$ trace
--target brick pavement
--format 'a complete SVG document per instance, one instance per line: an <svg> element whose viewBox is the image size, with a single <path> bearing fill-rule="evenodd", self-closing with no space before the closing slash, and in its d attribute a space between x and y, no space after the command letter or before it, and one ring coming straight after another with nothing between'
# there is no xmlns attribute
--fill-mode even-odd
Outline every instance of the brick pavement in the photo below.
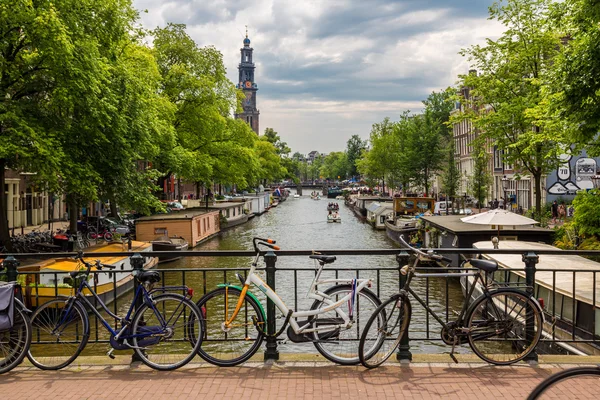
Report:
<svg viewBox="0 0 600 400"><path fill-rule="evenodd" d="M32 367L21 367L0 377L0 399L149 399L259 399L263 400L280 399L423 399L447 398L452 399L524 399L536 384L551 373L573 365L556 365L496 367L476 364L414 363L409 366L400 366L393 364L373 370L366 370L361 367L344 367L325 363L301 362L268 364L250 363L240 367L220 368L202 364L192 364L173 372L157 372L144 367L130 367L126 365L106 366L84 366L72 367L56 372L38 370ZM576 398L569 396L561 398Z"/></svg>

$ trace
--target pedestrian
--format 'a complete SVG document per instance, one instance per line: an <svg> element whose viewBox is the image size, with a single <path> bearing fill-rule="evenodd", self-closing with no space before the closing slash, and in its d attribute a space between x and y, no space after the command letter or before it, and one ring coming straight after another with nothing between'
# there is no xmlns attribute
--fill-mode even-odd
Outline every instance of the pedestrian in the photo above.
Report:
<svg viewBox="0 0 600 400"><path fill-rule="evenodd" d="M566 216L566 209L565 204L566 203L562 202L561 203L558 207L558 211L559 221L564 221Z"/></svg>
<svg viewBox="0 0 600 400"><path fill-rule="evenodd" d="M558 217L558 204L556 200L554 200L551 207L552 219L552 223L555 224Z"/></svg>

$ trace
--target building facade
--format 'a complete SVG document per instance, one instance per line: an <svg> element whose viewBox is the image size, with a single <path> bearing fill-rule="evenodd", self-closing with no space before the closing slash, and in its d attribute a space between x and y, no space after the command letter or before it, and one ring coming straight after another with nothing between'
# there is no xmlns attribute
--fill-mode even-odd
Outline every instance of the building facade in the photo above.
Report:
<svg viewBox="0 0 600 400"><path fill-rule="evenodd" d="M246 36L243 42L243 48L240 49L241 55L241 60L238 67L239 73L237 88L242 90L245 96L242 104L243 112L235 115L236 117L245 121L252 129L257 134L259 134L259 112L257 108L257 92L258 88L254 79L255 69L255 65L253 61L253 48L250 47L250 41L246 31Z"/></svg>

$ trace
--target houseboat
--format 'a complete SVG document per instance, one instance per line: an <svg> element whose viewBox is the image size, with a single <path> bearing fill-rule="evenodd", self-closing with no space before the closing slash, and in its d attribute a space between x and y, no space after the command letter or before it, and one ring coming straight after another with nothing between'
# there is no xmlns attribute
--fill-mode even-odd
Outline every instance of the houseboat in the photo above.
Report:
<svg viewBox="0 0 600 400"><path fill-rule="evenodd" d="M556 338L557 341L563 340L568 343L557 343L567 352L580 355L600 355L600 307L596 304L600 294L600 284L596 278L596 273L600 272L600 263L576 255L540 254L535 276L534 297L539 300L546 314L543 337L549 339ZM493 276L497 282L508 282L521 285L525 283L524 263L522 258L523 254L519 252L514 254L497 254L481 255L487 259L497 260L500 270ZM499 240L499 249L516 250L559 250L551 245L536 242L509 240ZM488 240L474 243L473 247L479 249L493 249L493 243ZM463 291L467 280L462 279ZM502 269L509 269L509 272Z"/></svg>
<svg viewBox="0 0 600 400"><path fill-rule="evenodd" d="M397 197L393 199L393 210L390 216L384 221L387 236L396 242L402 244L399 238L404 234L405 240L409 240L407 236L412 235L418 231L417 224L420 217L427 213L432 213L434 208L435 199L424 197Z"/></svg>
<svg viewBox="0 0 600 400"><path fill-rule="evenodd" d="M382 202L391 201L391 198L382 197L376 196L357 196L351 208L358 217L362 219L367 219L367 209L372 203L377 202Z"/></svg>
<svg viewBox="0 0 600 400"><path fill-rule="evenodd" d="M367 215L366 219L368 223L376 229L381 230L385 230L386 228L385 222L387 218L393 215L393 203L389 202L372 202L367 208Z"/></svg>
<svg viewBox="0 0 600 400"><path fill-rule="evenodd" d="M210 210L217 210L224 219L224 221L220 227L221 231L231 228L244 223L248 221L248 214L250 211L246 206L246 202L242 200L243 201L218 201L216 204L208 206Z"/></svg>
<svg viewBox="0 0 600 400"><path fill-rule="evenodd" d="M71 258L45 260L36 264L28 264L19 268L19 273L25 276L25 284L23 288L23 294L26 305L32 308L39 306L59 296L73 296L74 290L69 273L80 269L82 265L78 260ZM120 272L132 269L129 256L100 257L93 257L93 253L102 252L124 252L123 243L114 243L93 247L86 250L86 262L94 263L98 258L102 264L116 267L112 269L103 269L101 273L90 275L90 284L103 302L106 304L110 303L133 288L133 277L131 272ZM138 241L132 241L131 253L143 253L152 250L152 244ZM158 259L154 257L145 257L144 269L154 268L158 263ZM90 292L86 289L83 294L90 296ZM91 271L97 271L94 266ZM28 272L41 272L34 274Z"/></svg>
<svg viewBox="0 0 600 400"><path fill-rule="evenodd" d="M188 242L190 247L193 247L213 236L219 233L220 229L220 219L218 210L189 210L183 210L177 213L163 214L158 214L150 216L142 217L136 220L136 239L150 242L159 236L166 235L170 235L184 238Z"/></svg>

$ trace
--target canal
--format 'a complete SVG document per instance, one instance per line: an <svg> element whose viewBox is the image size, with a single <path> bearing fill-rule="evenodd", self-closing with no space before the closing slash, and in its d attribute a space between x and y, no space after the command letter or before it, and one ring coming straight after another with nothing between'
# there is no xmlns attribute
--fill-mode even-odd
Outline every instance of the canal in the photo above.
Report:
<svg viewBox="0 0 600 400"><path fill-rule="evenodd" d="M224 231L216 237L198 246L193 250L252 250L252 237L274 238L282 250L367 249L393 249L399 246L386 237L385 231L378 231L355 216L351 210L344 205L343 201L326 199L312 200L308 195L297 198L291 197L263 215L255 217L247 223ZM381 271L377 273L377 268L393 268L397 266L394 256L337 256L335 263L326 266L325 271L334 268L355 269L348 271L338 271L338 278L356 278L356 269L360 269L359 277L379 280L379 286L374 285L372 291L378 292L382 301L398 290L398 271ZM183 259L160 265L161 269L227 268L232 270L231 274L215 273L186 273L186 284L196 289L196 301L204 292L209 291L225 280L234 283L238 282L234 274L235 268L248 268L251 261L248 257L199 257ZM305 297L314 276L315 263L307 257L280 257L277 261L277 268L301 268L305 270L295 273L288 270L278 271L276 277L276 290L288 306L294 307L296 297L299 309L308 309L313 302ZM410 339L426 339L428 334L432 340L420 340L411 342L411 351L416 352L449 352L450 348L439 340L439 326L432 318L428 318L423 308L413 300L413 315L410 327ZM453 309L460 310L463 299L459 282L441 279L429 279L429 304L441 317L448 311L452 320ZM332 201L339 202L342 223L327 223L327 204ZM287 343L280 346L280 352L317 352L311 344L299 344ZM411 287L425 299L426 295L426 280L416 278ZM181 273L165 274L165 284L181 283ZM335 277L335 272L329 271L324 277ZM262 293L254 288L253 292L260 298ZM446 287L448 291L448 309L446 309Z"/></svg>

